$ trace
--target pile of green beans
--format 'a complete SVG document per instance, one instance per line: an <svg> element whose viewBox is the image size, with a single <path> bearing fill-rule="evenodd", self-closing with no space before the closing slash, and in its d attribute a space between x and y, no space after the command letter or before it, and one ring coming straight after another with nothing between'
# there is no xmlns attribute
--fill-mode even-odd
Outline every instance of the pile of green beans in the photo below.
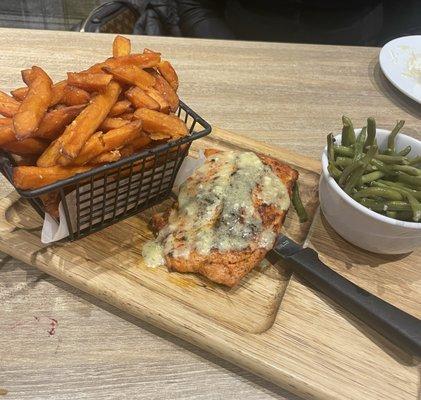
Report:
<svg viewBox="0 0 421 400"><path fill-rule="evenodd" d="M406 156L412 151L410 145L402 149L395 149L396 137L404 124L404 120L398 121L389 135L386 149L382 150L378 148L376 137L376 122L374 118L368 118L366 126L356 136L352 122L348 117L342 116L343 127L340 146L336 144L332 134L327 135L328 171L343 190L355 200L366 207L378 213L395 219L419 222L421 218L421 156L411 158Z"/></svg>

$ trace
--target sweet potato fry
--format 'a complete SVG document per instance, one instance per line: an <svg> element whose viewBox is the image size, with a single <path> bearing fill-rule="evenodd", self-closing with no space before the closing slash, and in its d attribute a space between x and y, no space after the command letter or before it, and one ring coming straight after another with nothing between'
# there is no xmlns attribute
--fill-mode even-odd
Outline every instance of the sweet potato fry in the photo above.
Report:
<svg viewBox="0 0 421 400"><path fill-rule="evenodd" d="M147 147L151 142L151 140L148 135L143 132L141 132L139 136L131 142L122 148L120 150L121 156L122 158L127 157Z"/></svg>
<svg viewBox="0 0 421 400"><path fill-rule="evenodd" d="M132 144L130 143L119 150L122 159L129 156L133 154L134 154L134 148Z"/></svg>
<svg viewBox="0 0 421 400"><path fill-rule="evenodd" d="M139 108L146 108L154 110L159 110L161 105L151 97L143 90L136 86L134 86L125 92L126 96L130 101L136 109Z"/></svg>
<svg viewBox="0 0 421 400"><path fill-rule="evenodd" d="M130 55L107 59L105 62L95 64L89 68L86 72L98 73L102 72L102 67L107 67L114 68L127 65L135 65L141 68L151 68L156 66L160 61L160 53L149 53L147 54L130 54Z"/></svg>
<svg viewBox="0 0 421 400"><path fill-rule="evenodd" d="M31 82L33 77L32 74L32 69L26 69L21 71L21 74L23 82L28 86L29 86Z"/></svg>
<svg viewBox="0 0 421 400"><path fill-rule="evenodd" d="M63 95L64 89L67 85L67 81L65 80L57 83L52 86L52 96L50 106L54 106L55 104L59 103ZM25 83L29 86L34 78L35 76L32 69L26 69L21 71L22 78ZM22 88L18 89L19 91L18 95L24 98L26 97L28 90L29 92L29 87L26 88ZM25 93L24 89L26 89Z"/></svg>
<svg viewBox="0 0 421 400"><path fill-rule="evenodd" d="M50 104L50 108L61 102L66 88L67 82L66 80L57 83L52 86L52 96ZM29 87L22 87L11 91L11 93L16 100L21 101L25 98L29 90ZM77 104L85 103L89 100L89 96L87 93L87 99ZM73 105L72 103L68 105Z"/></svg>
<svg viewBox="0 0 421 400"><path fill-rule="evenodd" d="M63 89L63 93L61 98L60 99L57 103L63 103L69 106L76 105L85 104L89 102L90 101L90 97L89 93L84 90L83 89L72 86L66 84Z"/></svg>
<svg viewBox="0 0 421 400"><path fill-rule="evenodd" d="M141 121L134 121L121 127L110 131L100 136L93 136L88 140L78 156L73 162L76 165L83 165L89 162L100 154L114 150L117 150L131 142L139 136L142 124Z"/></svg>
<svg viewBox="0 0 421 400"><path fill-rule="evenodd" d="M121 118L106 118L100 126L99 129L105 132L110 130L112 129L116 129L120 127L129 123L129 121Z"/></svg>
<svg viewBox="0 0 421 400"><path fill-rule="evenodd" d="M102 164L107 163L114 162L120 159L121 158L121 154L119 150L114 150L100 154L91 160L90 160L89 164L92 165Z"/></svg>
<svg viewBox="0 0 421 400"><path fill-rule="evenodd" d="M52 107L60 102L64 94L67 83L66 79L62 81L58 82L52 86L51 91L52 89L52 96L50 104L50 107ZM22 77L25 83L29 86L34 76L32 69L21 70ZM25 98L29 90L29 87L24 87L17 89L16 95L19 97ZM14 93L11 94L14 95Z"/></svg>
<svg viewBox="0 0 421 400"><path fill-rule="evenodd" d="M56 166L46 168L31 166L18 166L13 169L13 181L16 187L23 190L34 189L48 185L60 180L68 178L76 174L87 171L93 167L89 166L66 167Z"/></svg>
<svg viewBox="0 0 421 400"><path fill-rule="evenodd" d="M4 144L16 141L16 138L12 123L11 123L7 125L0 126L0 146L1 148Z"/></svg>
<svg viewBox="0 0 421 400"><path fill-rule="evenodd" d="M126 65L118 67L113 68L106 66L102 69L109 74L113 75L114 79L120 82L128 84L137 86L144 89L154 86L155 82L155 78L150 74L139 67L135 65Z"/></svg>
<svg viewBox="0 0 421 400"><path fill-rule="evenodd" d="M131 51L131 44L130 40L122 36L118 35L114 38L113 45L113 56L114 58L129 55Z"/></svg>
<svg viewBox="0 0 421 400"><path fill-rule="evenodd" d="M0 92L0 115L2 115L6 117L13 117L17 112L21 103L17 101L17 100L5 93L1 91Z"/></svg>
<svg viewBox="0 0 421 400"><path fill-rule="evenodd" d="M34 136L45 139L53 140L57 138L63 131L67 125L71 123L76 116L87 106L85 105L77 105L75 106L63 107L49 112L45 115L40 124Z"/></svg>
<svg viewBox="0 0 421 400"><path fill-rule="evenodd" d="M69 104L64 101L63 100L67 86L67 82L68 81L64 80L57 83L52 86L52 96L50 104L50 107L62 102L68 105L75 105L73 104ZM88 98L89 99L77 104L82 104L87 102L90 99Z"/></svg>
<svg viewBox="0 0 421 400"><path fill-rule="evenodd" d="M170 139L171 139L171 135L167 133L150 133L149 136L151 140L156 141L166 141Z"/></svg>
<svg viewBox="0 0 421 400"><path fill-rule="evenodd" d="M67 72L67 81L68 85L80 88L89 92L95 91L98 92L104 92L106 88L112 79L112 75L107 74L103 73L87 73L83 72L79 73L71 72Z"/></svg>
<svg viewBox="0 0 421 400"><path fill-rule="evenodd" d="M76 118L66 129L62 135L58 139L61 143L61 147L60 151L61 155L70 160L76 158L84 145L89 138L97 129L105 119L112 107L116 102L121 91L121 87L117 82L111 81L106 90L103 94L99 94L92 99L90 103Z"/></svg>
<svg viewBox="0 0 421 400"><path fill-rule="evenodd" d="M149 133L166 133L170 134L173 138L177 138L188 134L188 130L184 122L177 117L173 115L167 115L156 111L143 108L144 109L139 109L134 113L134 117L142 121L142 129Z"/></svg>
<svg viewBox="0 0 421 400"><path fill-rule="evenodd" d="M49 193L39 196L41 200L43 203L45 212L46 212L55 218L59 218L59 210L60 196L59 191L54 191Z"/></svg>
<svg viewBox="0 0 421 400"><path fill-rule="evenodd" d="M171 108L169 103L165 97L159 92L155 89L151 88L149 88L146 92L148 96L158 103L159 107L159 111L166 114L169 114Z"/></svg>
<svg viewBox="0 0 421 400"><path fill-rule="evenodd" d="M38 155L42 153L47 148L48 144L46 142L36 138L27 138L20 141L15 141L7 143L1 146L3 149L11 153L22 156L31 155Z"/></svg>
<svg viewBox="0 0 421 400"><path fill-rule="evenodd" d="M120 100L122 101L117 101L111 109L108 116L113 117L118 116L125 113L131 112L133 111L131 102L128 100Z"/></svg>
<svg viewBox="0 0 421 400"><path fill-rule="evenodd" d="M50 144L40 156L36 162L37 166L42 167L49 167L57 165L57 161L60 155L61 142L57 139L50 143Z"/></svg>
<svg viewBox="0 0 421 400"><path fill-rule="evenodd" d="M102 137L106 150L110 150L119 149L127 144L132 141L137 139L141 134L142 124L140 120L136 120L129 123L117 129L105 133Z"/></svg>
<svg viewBox="0 0 421 400"><path fill-rule="evenodd" d="M160 73L175 91L177 91L179 83L178 77L176 72L173 67L169 61L163 60L158 64L157 68Z"/></svg>
<svg viewBox="0 0 421 400"><path fill-rule="evenodd" d="M160 55L161 55L161 53L150 49L148 48L144 48L143 54L147 54L154 53Z"/></svg>
<svg viewBox="0 0 421 400"><path fill-rule="evenodd" d="M97 131L91 136L85 144L82 150L76 159L71 161L73 165L81 165L85 162L78 162L84 155L88 159L90 159L101 153L105 151L105 145L102 139L103 133L102 131ZM70 162L66 159L64 159L64 162ZM59 160L60 163L60 157Z"/></svg>
<svg viewBox="0 0 421 400"><path fill-rule="evenodd" d="M33 66L32 69L31 80L28 93L20 105L18 111L13 118L13 123L16 136L19 139L30 137L36 131L50 104L52 96L52 82L48 75L39 67Z"/></svg>
<svg viewBox="0 0 421 400"><path fill-rule="evenodd" d="M134 112L129 112L127 113L126 113L119 115L119 118L129 121L131 121L132 120L134 116Z"/></svg>
<svg viewBox="0 0 421 400"><path fill-rule="evenodd" d="M14 98L18 101L22 101L25 97L29 89L27 88L29 87L22 87L15 89L10 92Z"/></svg>
<svg viewBox="0 0 421 400"><path fill-rule="evenodd" d="M0 126L9 125L12 123L12 119L10 118L0 118Z"/></svg>
<svg viewBox="0 0 421 400"><path fill-rule="evenodd" d="M179 103L179 99L177 94L175 91L165 79L160 75L156 73L154 74L156 81L154 87L159 92L160 92L170 105L172 113L173 112L174 112L178 109Z"/></svg>
<svg viewBox="0 0 421 400"><path fill-rule="evenodd" d="M38 155L26 155L24 156L19 156L19 159L16 159L16 165L21 166L32 166L36 165L36 160L37 162Z"/></svg>

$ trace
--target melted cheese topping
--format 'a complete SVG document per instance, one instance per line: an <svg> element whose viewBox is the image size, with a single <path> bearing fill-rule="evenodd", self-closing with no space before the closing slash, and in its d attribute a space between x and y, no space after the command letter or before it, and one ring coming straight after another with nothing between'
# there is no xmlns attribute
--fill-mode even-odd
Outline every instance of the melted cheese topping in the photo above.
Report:
<svg viewBox="0 0 421 400"><path fill-rule="evenodd" d="M191 251L195 251L201 255L207 255L213 250L224 252L245 250L254 243L256 248L271 249L275 240L275 231L265 228L255 204L260 203L274 206L279 210L287 210L291 201L285 185L269 166L265 165L258 156L251 152L238 152L231 151L216 154L208 159L180 188L178 199L178 208L171 211L167 226L161 231L155 241L146 243L141 251L147 265L154 266L164 263L165 256L180 257L188 257Z"/></svg>

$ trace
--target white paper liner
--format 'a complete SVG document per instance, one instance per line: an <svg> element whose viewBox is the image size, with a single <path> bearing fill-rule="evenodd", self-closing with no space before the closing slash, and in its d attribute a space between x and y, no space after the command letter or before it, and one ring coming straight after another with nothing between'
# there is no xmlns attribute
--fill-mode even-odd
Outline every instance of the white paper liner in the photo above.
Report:
<svg viewBox="0 0 421 400"><path fill-rule="evenodd" d="M51 243L62 239L69 236L69 230L65 216L64 207L60 201L59 208L59 224L46 212L41 235L41 242L45 244ZM188 156L184 159L175 180L173 189L176 193L180 185L193 174L194 171L204 163L205 159L204 153L200 150L198 159ZM98 202L97 206L93 205L92 210L93 215L104 206L101 197L105 195L105 201L107 206L114 210L113 204L116 198L111 202L104 193L104 181L101 179L94 183L94 197L99 196L94 202ZM76 192L74 191L66 195L66 201L68 208L70 220L75 231L77 221L76 200ZM90 185L80 187L80 192L84 193L84 188L88 187L87 193L80 196L80 201L88 199L91 195ZM126 207L121 206L117 209L116 216L136 206L136 202ZM107 192L117 187L117 182L107 183ZM117 197L117 204L124 203L126 194L122 194ZM101 221L102 216L100 215L92 220L92 225ZM150 175L146 174L143 179L143 183L146 184L150 181ZM129 177L119 181L119 186L128 183ZM109 212L104 218L112 217L113 212ZM89 225L87 223L80 226L81 230ZM158 187L151 191L150 196L154 196L154 190L157 191ZM154 172L159 174L159 168Z"/></svg>

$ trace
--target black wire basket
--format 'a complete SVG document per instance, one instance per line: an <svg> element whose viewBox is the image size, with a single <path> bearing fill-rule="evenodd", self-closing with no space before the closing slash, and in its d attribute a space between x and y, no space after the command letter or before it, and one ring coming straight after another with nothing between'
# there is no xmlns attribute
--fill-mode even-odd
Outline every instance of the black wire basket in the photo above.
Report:
<svg viewBox="0 0 421 400"><path fill-rule="evenodd" d="M188 153L191 143L195 140L211 133L211 126L181 101L176 114L189 126L189 134L177 140L161 144L115 162L94 168L88 171L34 190L22 190L15 188L22 197L27 198L38 214L43 218L45 212L40 196L56 193L59 198L70 236L62 240L76 240L102 229L159 203L165 200L171 196L175 179L181 165ZM7 154L3 153L0 159L1 163L0 167L3 174L13 186L12 169L16 162Z"/></svg>

